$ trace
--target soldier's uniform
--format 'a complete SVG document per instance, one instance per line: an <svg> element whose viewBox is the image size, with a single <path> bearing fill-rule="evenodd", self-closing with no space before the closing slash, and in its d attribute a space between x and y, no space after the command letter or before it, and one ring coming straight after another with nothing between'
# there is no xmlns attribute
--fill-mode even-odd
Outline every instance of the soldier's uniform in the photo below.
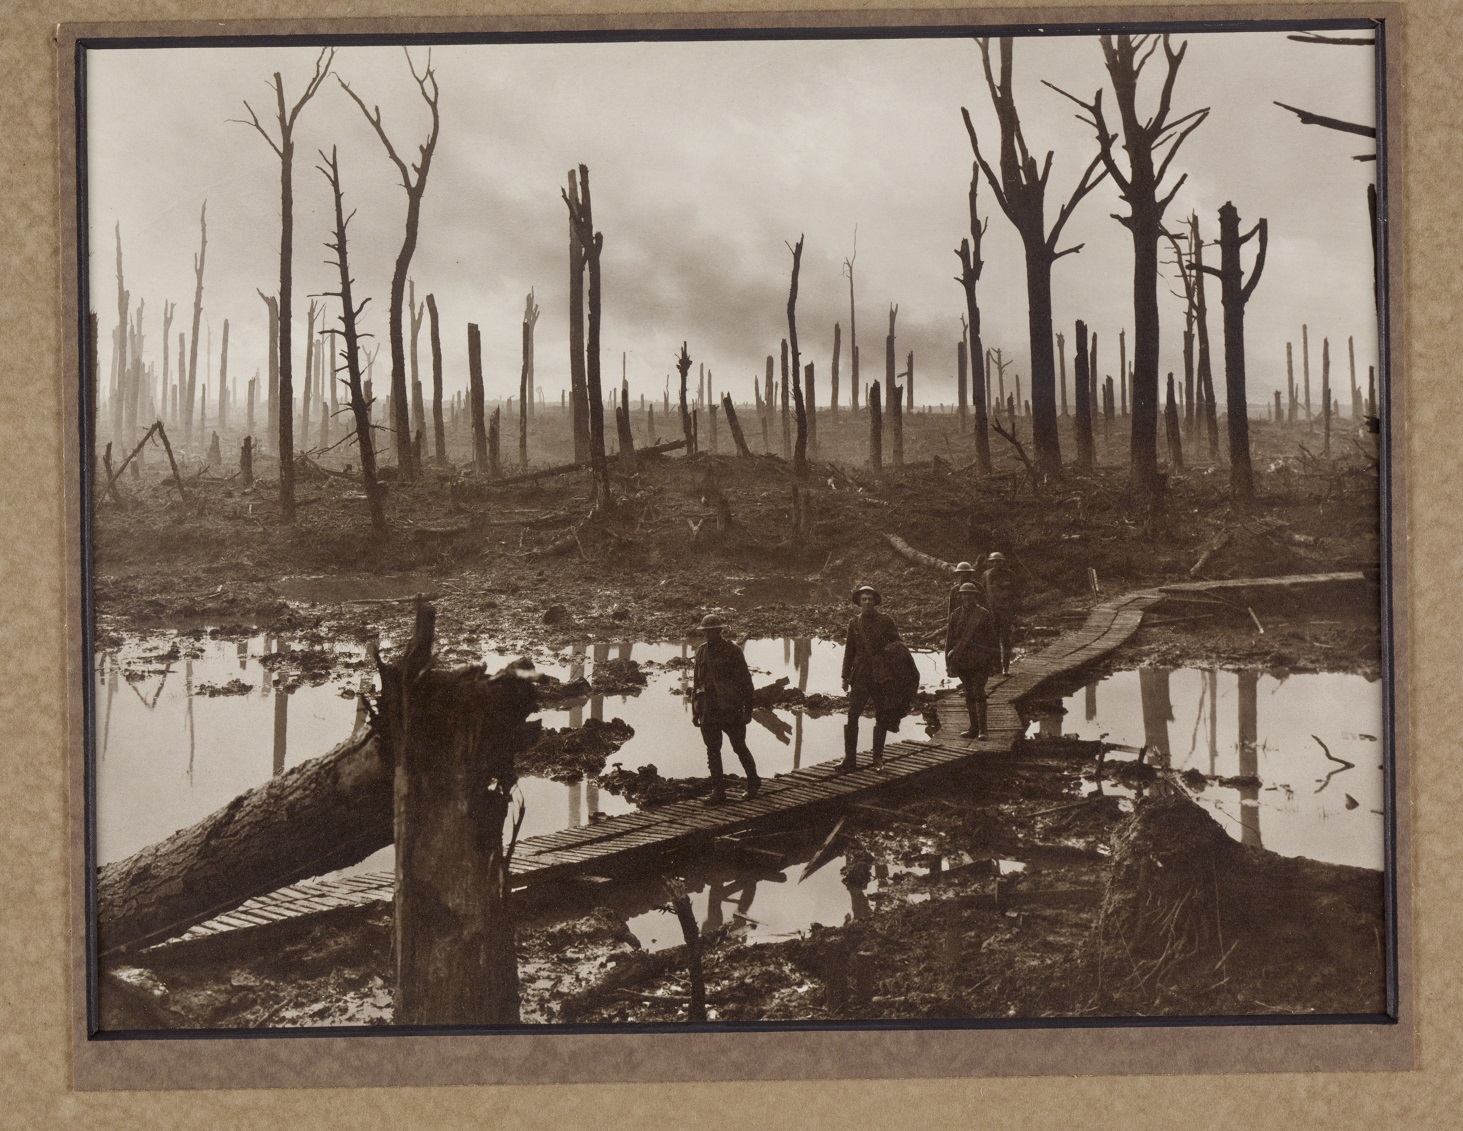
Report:
<svg viewBox="0 0 1463 1131"><path fill-rule="evenodd" d="M992 554L982 579L986 606L992 618L999 647L1001 673L1009 673L1012 655L1014 627L1019 611L1019 598L1014 574L1001 554Z"/></svg>
<svg viewBox="0 0 1463 1131"><path fill-rule="evenodd" d="M742 650L720 636L721 619L709 614L702 622L702 630L708 630L708 640L697 649L694 664L692 699L692 721L700 730L706 747L709 771L713 786L711 802L725 800L721 751L723 734L727 737L746 774L748 799L755 796L761 786L754 761L746 742L746 729L751 720L754 703L753 681Z"/></svg>
<svg viewBox="0 0 1463 1131"><path fill-rule="evenodd" d="M841 678L849 685L849 703L845 734L844 757L839 769L850 770L856 767L858 721L865 709L872 705L876 713L872 749L875 767L881 764L884 744L888 728L879 716L886 704L880 701L881 677L881 658L886 646L899 640L898 630L889 616L874 609L861 610L851 621L847 633ZM869 586L861 586L853 596L857 602L861 593L872 593L877 603L881 603L882 597Z"/></svg>
<svg viewBox="0 0 1463 1131"><path fill-rule="evenodd" d="M986 703L985 686L991 672L999 663L999 646L992 618L988 610L976 602L980 592L972 582L962 586L962 602L951 615L946 632L946 661L948 674L959 679L969 715L970 727L961 737L974 738L983 737L986 727Z"/></svg>

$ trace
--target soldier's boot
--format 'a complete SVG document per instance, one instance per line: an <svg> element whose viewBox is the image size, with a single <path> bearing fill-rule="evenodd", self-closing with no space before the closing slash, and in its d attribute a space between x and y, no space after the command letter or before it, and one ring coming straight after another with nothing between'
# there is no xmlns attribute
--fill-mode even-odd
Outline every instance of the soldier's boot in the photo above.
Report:
<svg viewBox="0 0 1463 1131"><path fill-rule="evenodd" d="M738 752L738 756L743 768L746 779L746 784L744 796L745 801L755 799L761 788L761 781L751 755Z"/></svg>
<svg viewBox="0 0 1463 1131"><path fill-rule="evenodd" d="M964 698L969 718L969 725L968 729L960 733L960 737L968 739L978 738L982 730L977 703L974 697L969 695Z"/></svg>
<svg viewBox="0 0 1463 1131"><path fill-rule="evenodd" d="M977 739L986 737L987 715L987 702L982 699L977 701L974 708L973 723Z"/></svg>
<svg viewBox="0 0 1463 1131"><path fill-rule="evenodd" d="M720 744L713 748L708 745L707 752L709 775L712 786L712 792L702 800L702 804L708 806L714 806L724 804L726 799Z"/></svg>
<svg viewBox="0 0 1463 1131"><path fill-rule="evenodd" d="M885 728L876 724L873 735L872 763L875 770L882 770L883 760L883 754L886 736Z"/></svg>
<svg viewBox="0 0 1463 1131"><path fill-rule="evenodd" d="M847 773L856 769L856 751L858 732L858 723L846 723L844 730L844 752L843 759L835 769L835 773Z"/></svg>

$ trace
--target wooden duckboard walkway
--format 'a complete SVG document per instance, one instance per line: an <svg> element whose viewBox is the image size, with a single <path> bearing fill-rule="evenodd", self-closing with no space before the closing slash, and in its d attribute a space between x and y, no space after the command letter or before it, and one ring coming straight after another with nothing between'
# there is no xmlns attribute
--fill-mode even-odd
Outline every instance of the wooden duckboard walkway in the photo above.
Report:
<svg viewBox="0 0 1463 1131"><path fill-rule="evenodd" d="M1017 705L1044 684L1097 662L1136 633L1146 611L1171 596L1212 594L1215 598L1245 589L1283 587L1293 590L1364 583L1360 572L1175 584L1104 599L1092 609L1083 625L1056 638L1044 650L1020 659L1011 674L988 683L988 736L980 741L958 738L968 721L958 690L941 693L937 705L942 727L935 739L897 741L886 746L882 770L872 769L867 752L860 753L860 769L845 775L834 775L834 762L816 764L765 780L758 798L708 808L696 800L682 801L520 841L511 866L517 886L624 873L669 855L704 849L765 824L789 824L816 811L844 806L888 788L952 768L977 758L1009 752L1025 731ZM267 896L251 899L232 912L191 928L182 940L334 908L393 899L393 873L383 872L298 883Z"/></svg>

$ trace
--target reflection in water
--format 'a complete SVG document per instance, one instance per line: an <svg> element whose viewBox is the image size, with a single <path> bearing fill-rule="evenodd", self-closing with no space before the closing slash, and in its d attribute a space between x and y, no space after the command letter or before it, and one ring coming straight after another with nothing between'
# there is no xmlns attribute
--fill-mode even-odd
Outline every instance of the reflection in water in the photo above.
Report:
<svg viewBox="0 0 1463 1131"><path fill-rule="evenodd" d="M344 663L327 683L290 686L288 672L264 670L260 656L288 650L291 640L255 636L243 642L169 634L130 641L117 651L96 657L97 743L106 756L97 760L99 862L120 860L221 808L235 797L310 758L327 753L367 721L367 697L374 694L374 669L364 648L341 644L332 647ZM624 719L636 734L609 759L631 769L653 763L662 777L700 777L706 774L704 745L690 722L688 698L674 690L689 687L690 669L672 661L692 655L689 642L658 644L609 642L577 645L538 665L562 679L592 678L594 663L634 657L642 664L649 683L638 695L598 695L543 712L546 727L580 727L587 716ZM760 767L768 776L841 756L843 718L780 708L760 710L749 738ZM543 778L522 778L519 787L528 807L521 836L525 838L631 811L634 806L590 777L572 785ZM781 678L798 681L807 694L838 695L842 646L829 640L776 638L747 641L744 646L759 685ZM177 647L180 680L156 679L157 656ZM916 654L927 688L942 685L939 656ZM128 696L120 687L131 669L146 669L149 677ZM200 685L221 689L232 683L248 686L247 694L199 694ZM393 865L388 849L355 870L388 869ZM492 665L505 658L483 641L483 655Z"/></svg>
<svg viewBox="0 0 1463 1131"><path fill-rule="evenodd" d="M185 660L185 681L186 721L188 737L188 752L187 777L190 787L193 783L196 749L196 738L194 714L194 700L192 676L192 658Z"/></svg>
<svg viewBox="0 0 1463 1131"><path fill-rule="evenodd" d="M1173 718L1169 684L1170 669L1141 668L1139 674L1144 733L1144 745L1157 754L1156 767L1168 769L1172 761L1168 724Z"/></svg>
<svg viewBox="0 0 1463 1131"><path fill-rule="evenodd" d="M1262 843L1260 832L1257 699L1258 672L1241 670L1238 674L1238 748L1239 776L1249 782L1240 786L1240 815L1242 826L1242 843L1259 847Z"/></svg>
<svg viewBox="0 0 1463 1131"><path fill-rule="evenodd" d="M273 748L272 775L282 774L285 764L289 692L283 686L283 676L275 675L273 682Z"/></svg>
<svg viewBox="0 0 1463 1131"><path fill-rule="evenodd" d="M106 673L106 684L107 692L100 749L101 757L105 759L110 731L110 724L113 700L116 693L118 679L117 664L115 653L103 655L101 659L102 665Z"/></svg>
<svg viewBox="0 0 1463 1131"><path fill-rule="evenodd" d="M1149 748L1154 765L1201 772L1206 781L1194 787L1194 796L1237 841L1284 854L1377 869L1383 864L1383 781L1380 746L1374 738L1382 716L1381 684L1359 676L1338 674L1270 675L1256 671L1230 672L1213 669L1141 669L1103 677L1100 711L1096 682L1082 688L1083 718L1077 719L1077 695L1066 700L1066 728L1078 737ZM1335 766L1325 759L1312 735L1319 735L1335 755L1355 764L1342 772L1345 788L1316 794L1315 788ZM1171 726L1176 717L1194 721L1187 746ZM1351 810L1342 806L1346 792L1358 801ZM1117 750L1107 755L1110 764L1125 757Z"/></svg>

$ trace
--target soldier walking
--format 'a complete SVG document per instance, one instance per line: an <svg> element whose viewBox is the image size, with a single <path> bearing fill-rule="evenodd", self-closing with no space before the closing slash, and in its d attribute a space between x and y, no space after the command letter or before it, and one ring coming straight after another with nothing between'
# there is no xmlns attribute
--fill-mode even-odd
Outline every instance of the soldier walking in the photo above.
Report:
<svg viewBox="0 0 1463 1131"><path fill-rule="evenodd" d="M842 687L850 696L844 735L844 756L836 772L843 773L855 770L859 720L865 708L872 705L875 711L872 752L874 768L880 768L889 720L882 714L890 705L881 701L881 691L886 684L881 663L888 644L899 642L899 635L892 619L877 608L883 602L880 593L870 585L861 585L853 591L853 600L861 611L850 621L842 667Z"/></svg>
<svg viewBox="0 0 1463 1131"><path fill-rule="evenodd" d="M746 778L745 800L756 797L761 785L754 761L746 742L746 729L751 720L754 705L752 677L742 651L722 635L725 623L717 614L707 614L699 624L707 640L698 648L695 656L692 696L692 722L700 729L706 748L712 791L705 801L705 805L719 805L726 801L721 752L723 734L727 737L744 770Z"/></svg>
<svg viewBox="0 0 1463 1131"><path fill-rule="evenodd" d="M1009 674L1013 648L1014 627L1020 609L1015 577L1001 552L993 552L987 559L987 566L982 578L986 607L991 614L999 646L1000 670L1002 674Z"/></svg>
<svg viewBox="0 0 1463 1131"><path fill-rule="evenodd" d="M992 615L979 602L980 590L974 583L966 582L961 585L958 593L959 603L950 616L946 636L946 661L948 674L959 679L969 716L969 728L959 735L964 738L984 738L986 729L986 683L993 668L999 664L1000 652Z"/></svg>

